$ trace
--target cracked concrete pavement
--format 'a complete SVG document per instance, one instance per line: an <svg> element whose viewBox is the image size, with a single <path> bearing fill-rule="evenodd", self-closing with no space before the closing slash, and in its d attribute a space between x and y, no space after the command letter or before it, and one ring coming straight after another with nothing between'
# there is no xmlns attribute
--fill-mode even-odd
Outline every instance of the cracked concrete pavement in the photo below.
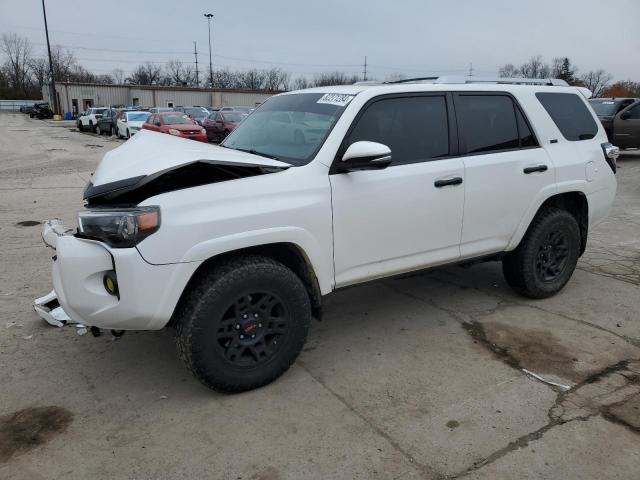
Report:
<svg viewBox="0 0 640 480"><path fill-rule="evenodd" d="M174 352L171 331L129 333L115 342L108 335L79 337L71 327L56 329L39 320L30 307L34 298L50 291L50 252L41 245L39 221L58 216L72 226L81 203L81 191L103 153L121 143L117 140L76 132L72 127L34 120L19 114L1 114L0 119L0 255L1 263L0 311L0 479L207 478L236 479L422 479L459 478L482 479L637 479L640 461L640 151L625 151L619 162L619 192L611 216L590 234L588 247L572 280L558 296L538 302L519 297L506 286L498 263L451 267L387 279L343 290L326 298L324 321L313 324L306 347L297 363L277 383L242 395L220 395L206 390L183 368Z"/></svg>

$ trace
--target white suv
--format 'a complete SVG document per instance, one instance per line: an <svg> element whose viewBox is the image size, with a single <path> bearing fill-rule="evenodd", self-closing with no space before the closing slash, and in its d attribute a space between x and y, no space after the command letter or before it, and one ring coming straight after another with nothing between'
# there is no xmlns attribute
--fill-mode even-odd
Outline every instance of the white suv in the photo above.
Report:
<svg viewBox="0 0 640 480"><path fill-rule="evenodd" d="M264 385L281 375L294 362L304 344L311 317L320 315L323 296L339 288L405 272L478 259L501 259L507 282L522 295L539 299L555 294L567 283L586 244L588 230L607 215L616 193L616 147L612 146L582 92L559 81L517 80L484 81L444 78L391 84L368 84L310 89L274 96L257 109L218 147L143 130L124 145L106 154L85 191L86 209L79 213L77 232L51 220L44 226L43 240L56 250L53 265L54 292L38 310L42 316L68 315L77 322L111 330L175 328L179 353L192 373L206 386L223 391L242 391Z"/></svg>
<svg viewBox="0 0 640 480"><path fill-rule="evenodd" d="M85 131L85 129L89 129L91 132L95 132L97 124L97 120L102 117L103 113L109 109L102 107L91 107L84 112L79 115L77 121L77 127L80 132Z"/></svg>

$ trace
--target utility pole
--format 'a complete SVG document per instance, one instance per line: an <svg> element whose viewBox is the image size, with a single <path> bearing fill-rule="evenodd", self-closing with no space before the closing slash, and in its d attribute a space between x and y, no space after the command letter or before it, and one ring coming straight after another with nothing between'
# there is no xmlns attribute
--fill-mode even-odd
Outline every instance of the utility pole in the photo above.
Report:
<svg viewBox="0 0 640 480"><path fill-rule="evenodd" d="M365 56L364 59L364 68L363 77L363 81L367 81L367 56Z"/></svg>
<svg viewBox="0 0 640 480"><path fill-rule="evenodd" d="M193 41L194 45L195 65L196 82L196 86L198 89L199 85L199 73L198 68L197 45L195 40L194 43Z"/></svg>
<svg viewBox="0 0 640 480"><path fill-rule="evenodd" d="M45 0L42 0L42 4L46 37L49 62L50 86L50 97L54 114L59 114L59 109L56 92L53 66L50 45L49 37L48 32L48 28L46 15Z"/></svg>
<svg viewBox="0 0 640 480"><path fill-rule="evenodd" d="M472 77L473 75L473 64L471 61L469 68L469 77Z"/></svg>
<svg viewBox="0 0 640 480"><path fill-rule="evenodd" d="M208 13L203 15L208 19L209 44L209 51L210 63L209 67L210 73L210 85L212 89L213 87L213 81L212 62L212 58L211 37L211 19L215 16L212 14Z"/></svg>

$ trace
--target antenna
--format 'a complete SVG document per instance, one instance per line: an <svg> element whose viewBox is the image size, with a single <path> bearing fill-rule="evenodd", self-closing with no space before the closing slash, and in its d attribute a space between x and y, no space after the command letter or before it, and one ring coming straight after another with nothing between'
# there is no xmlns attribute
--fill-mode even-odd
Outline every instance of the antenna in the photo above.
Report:
<svg viewBox="0 0 640 480"><path fill-rule="evenodd" d="M367 81L367 56L365 56L364 59L364 66L363 77L363 81Z"/></svg>
<svg viewBox="0 0 640 480"><path fill-rule="evenodd" d="M474 63L470 62L469 71L469 77L472 77L473 75L473 64Z"/></svg>
<svg viewBox="0 0 640 480"><path fill-rule="evenodd" d="M195 65L196 83L196 87L199 87L199 73L198 68L197 45L195 40L194 42L193 41L194 45Z"/></svg>

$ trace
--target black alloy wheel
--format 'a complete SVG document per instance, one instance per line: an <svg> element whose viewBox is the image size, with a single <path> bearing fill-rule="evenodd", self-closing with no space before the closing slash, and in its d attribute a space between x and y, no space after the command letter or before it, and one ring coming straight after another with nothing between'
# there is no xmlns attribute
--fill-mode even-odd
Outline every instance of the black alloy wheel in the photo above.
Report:
<svg viewBox="0 0 640 480"><path fill-rule="evenodd" d="M539 248L538 257L536 261L536 272L539 278L544 282L550 282L556 279L563 271L566 268L568 255L568 243L565 232L557 230L549 232Z"/></svg>
<svg viewBox="0 0 640 480"><path fill-rule="evenodd" d="M282 301L276 294L268 292L253 292L242 296L233 302L229 307L218 324L217 339L215 347L225 360L234 366L245 367L257 366L264 363L277 354L284 342L289 329L289 315Z"/></svg>

